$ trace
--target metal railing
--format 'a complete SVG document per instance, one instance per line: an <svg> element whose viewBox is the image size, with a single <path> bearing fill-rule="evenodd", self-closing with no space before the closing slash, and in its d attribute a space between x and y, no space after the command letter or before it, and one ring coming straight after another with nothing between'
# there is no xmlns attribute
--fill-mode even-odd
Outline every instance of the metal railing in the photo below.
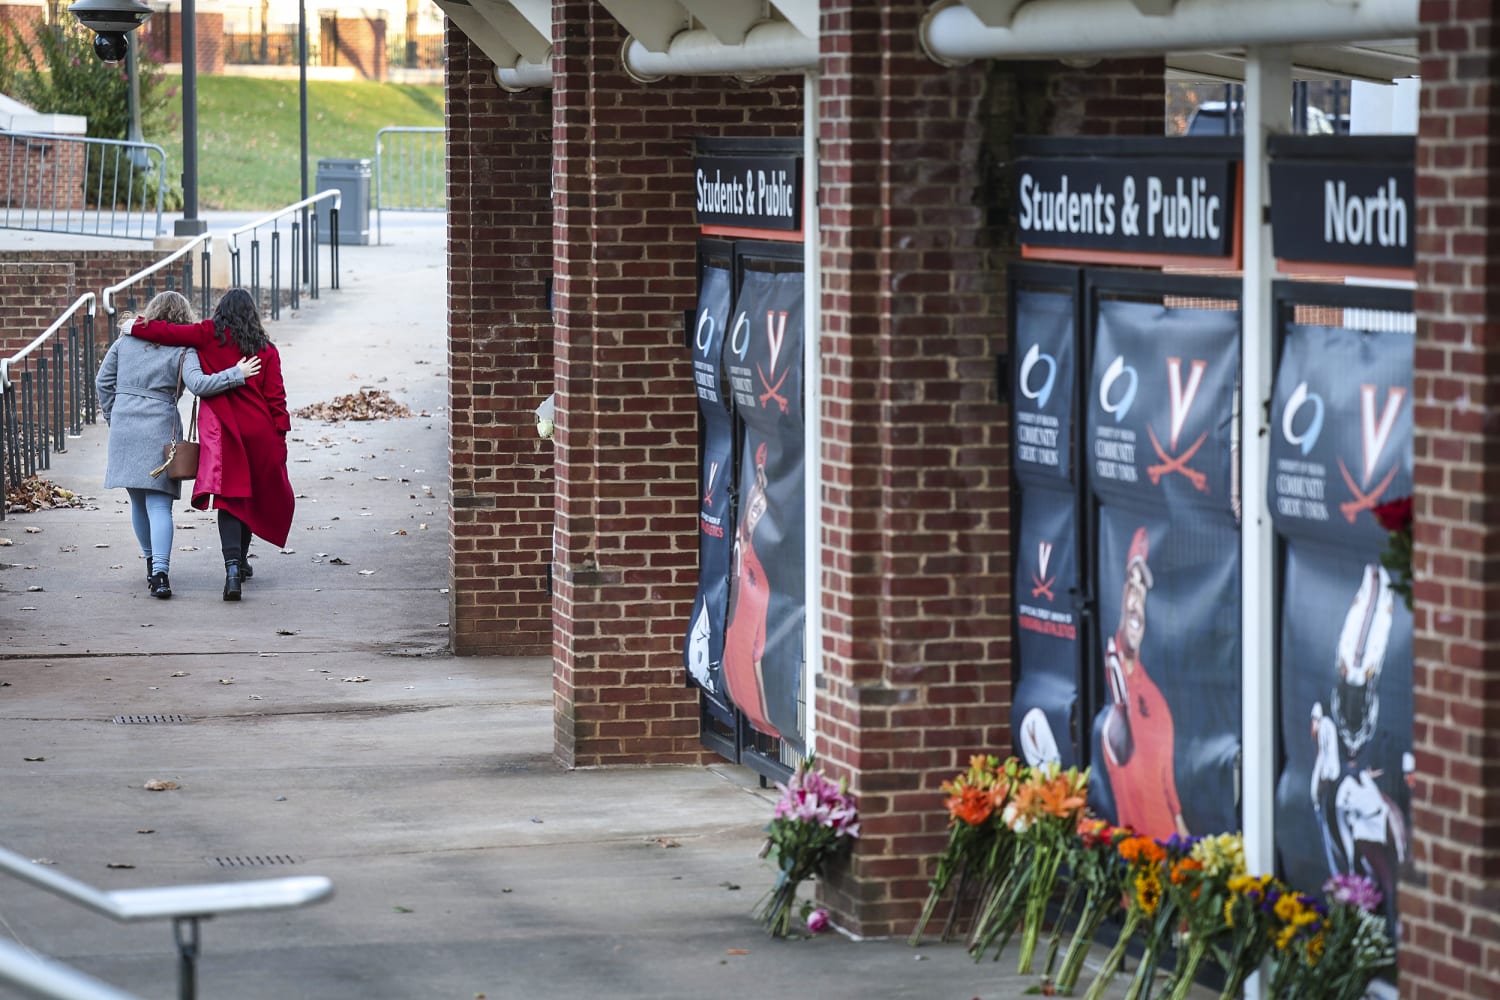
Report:
<svg viewBox="0 0 1500 1000"><path fill-rule="evenodd" d="M3 215L0 227L132 239L153 239L161 230L166 152L157 144L32 132L0 132L0 167L4 171Z"/></svg>
<svg viewBox="0 0 1500 1000"><path fill-rule="evenodd" d="M377 223L377 245L382 241L381 216L383 211L429 212L446 210L446 172L444 127L395 127L378 129L375 140L375 184L374 201Z"/></svg>
<svg viewBox="0 0 1500 1000"><path fill-rule="evenodd" d="M208 315L210 310L212 241L209 232L195 237L160 261L133 274L117 284L105 288L101 296L101 305L108 318L109 328L108 342L113 343L118 334L118 311L114 298L122 291L131 290L124 303L127 310L134 311L140 307L136 292L143 293L146 302L157 294L157 274L162 276L163 290L177 290L191 301L194 294L193 263L191 255L196 249L201 255L201 279L198 285L200 315ZM171 266L181 261L181 286L177 282L177 271Z"/></svg>
<svg viewBox="0 0 1500 1000"><path fill-rule="evenodd" d="M94 422L97 404L93 375L97 365L94 331L95 297L92 291L81 296L39 336L9 358L0 358L0 520L4 520L9 490L20 487L24 480L50 467L52 452L66 452L66 437L81 435L83 421ZM81 325L78 317L86 305Z"/></svg>
<svg viewBox="0 0 1500 1000"><path fill-rule="evenodd" d="M179 956L178 977L180 1000L193 1000L196 995L196 969L202 921L225 914L296 908L328 899L334 891L331 880L323 876L298 876L233 883L214 883L107 891L100 890L59 872L52 871L10 850L0 847L0 871L124 924L158 919L171 920ZM57 991L38 995L73 1000L113 1000L128 996L119 992L65 993L66 983L59 978L45 977L40 985ZM6 965L0 965L0 976L6 972Z"/></svg>
<svg viewBox="0 0 1500 1000"><path fill-rule="evenodd" d="M260 302L262 269L260 230L269 226L271 270L270 305L272 319L280 319L281 220L291 215L290 289L292 309L300 307L300 284L306 280L310 297L315 300L319 297L319 267L318 263L319 223L316 206L319 201L331 201L329 212L330 288L338 290L339 227L340 191L326 190L230 231L227 235L231 264L231 283L237 287L244 286L239 237L249 233L250 275L249 290L256 301ZM310 229L304 235L302 228L304 217Z"/></svg>
<svg viewBox="0 0 1500 1000"><path fill-rule="evenodd" d="M7 985L20 989L25 996L41 998L41 1000L141 1000L136 995L123 992L59 962L33 955L21 947L0 938L0 985Z"/></svg>

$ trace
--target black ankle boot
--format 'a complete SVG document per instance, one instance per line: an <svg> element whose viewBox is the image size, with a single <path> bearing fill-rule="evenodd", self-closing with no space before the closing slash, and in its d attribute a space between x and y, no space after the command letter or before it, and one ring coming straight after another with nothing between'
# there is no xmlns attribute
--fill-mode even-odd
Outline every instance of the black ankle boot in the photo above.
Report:
<svg viewBox="0 0 1500 1000"><path fill-rule="evenodd" d="M242 558L239 562L241 581L247 581L252 578L254 574L253 569L248 562L248 558Z"/></svg>
<svg viewBox="0 0 1500 1000"><path fill-rule="evenodd" d="M172 597L168 574L164 572L157 572L150 577L150 591L153 596L163 600Z"/></svg>
<svg viewBox="0 0 1500 1000"><path fill-rule="evenodd" d="M226 577L223 593L223 601L241 601L241 590L242 580L239 563L235 559L225 563Z"/></svg>
<svg viewBox="0 0 1500 1000"><path fill-rule="evenodd" d="M151 555L145 556L145 566L146 582L148 590L152 588L154 575L153 570L153 561Z"/></svg>

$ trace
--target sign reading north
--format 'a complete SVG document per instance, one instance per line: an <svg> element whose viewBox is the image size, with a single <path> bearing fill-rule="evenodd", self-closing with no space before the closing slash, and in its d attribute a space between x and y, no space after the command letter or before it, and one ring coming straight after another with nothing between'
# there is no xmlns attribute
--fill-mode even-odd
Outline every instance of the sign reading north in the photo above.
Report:
<svg viewBox="0 0 1500 1000"><path fill-rule="evenodd" d="M798 231L801 227L801 196L802 178L801 159L792 157L698 156L695 162L695 206L699 224L705 226L724 226L781 231Z"/></svg>
<svg viewBox="0 0 1500 1000"><path fill-rule="evenodd" d="M1018 161L1015 214L1025 246L1213 257L1228 257L1234 252L1235 166L1232 161L1049 158Z"/></svg>
<svg viewBox="0 0 1500 1000"><path fill-rule="evenodd" d="M1013 364L1012 406L1013 466L1019 478L1055 485L1072 479L1072 445L1076 374L1074 355L1075 302L1071 295L1026 290L1016 293L1015 351L1017 360Z"/></svg>
<svg viewBox="0 0 1500 1000"><path fill-rule="evenodd" d="M1275 257L1291 261L1408 268L1414 265L1416 215L1414 170L1409 164L1375 165L1309 161L1281 160L1270 165L1272 234Z"/></svg>
<svg viewBox="0 0 1500 1000"><path fill-rule="evenodd" d="M1094 491L1098 496L1145 503L1230 508L1234 396L1238 378L1239 314L1233 311L1168 307L1153 303L1105 300L1099 306L1087 408L1087 455Z"/></svg>
<svg viewBox="0 0 1500 1000"><path fill-rule="evenodd" d="M1283 535L1298 535L1326 542L1378 545L1386 538L1372 512L1377 505L1412 494L1412 374L1414 339L1410 333L1392 331L1370 332L1324 326L1290 325L1281 355L1272 402L1268 501L1276 527Z"/></svg>

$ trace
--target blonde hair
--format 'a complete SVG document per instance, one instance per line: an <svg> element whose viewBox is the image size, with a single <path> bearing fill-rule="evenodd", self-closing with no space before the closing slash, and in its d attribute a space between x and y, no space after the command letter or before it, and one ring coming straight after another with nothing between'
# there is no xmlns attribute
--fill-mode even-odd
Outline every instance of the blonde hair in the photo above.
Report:
<svg viewBox="0 0 1500 1000"><path fill-rule="evenodd" d="M186 325L196 323L197 315L188 299L176 291L164 291L151 298L141 317L147 321L159 320L170 323Z"/></svg>

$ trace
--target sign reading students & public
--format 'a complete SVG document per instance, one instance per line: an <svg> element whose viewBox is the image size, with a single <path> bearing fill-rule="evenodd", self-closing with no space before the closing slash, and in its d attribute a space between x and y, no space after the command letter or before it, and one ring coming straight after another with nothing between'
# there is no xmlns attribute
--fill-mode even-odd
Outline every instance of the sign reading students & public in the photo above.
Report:
<svg viewBox="0 0 1500 1000"><path fill-rule="evenodd" d="M700 154L695 160L695 204L699 225L709 227L795 232L801 230L802 170L800 157L765 155L752 156Z"/></svg>
<svg viewBox="0 0 1500 1000"><path fill-rule="evenodd" d="M1236 163L1227 159L1178 159L1151 156L1023 158L1017 162L1015 215L1023 247L1159 255L1221 258L1232 257L1236 249Z"/></svg>

